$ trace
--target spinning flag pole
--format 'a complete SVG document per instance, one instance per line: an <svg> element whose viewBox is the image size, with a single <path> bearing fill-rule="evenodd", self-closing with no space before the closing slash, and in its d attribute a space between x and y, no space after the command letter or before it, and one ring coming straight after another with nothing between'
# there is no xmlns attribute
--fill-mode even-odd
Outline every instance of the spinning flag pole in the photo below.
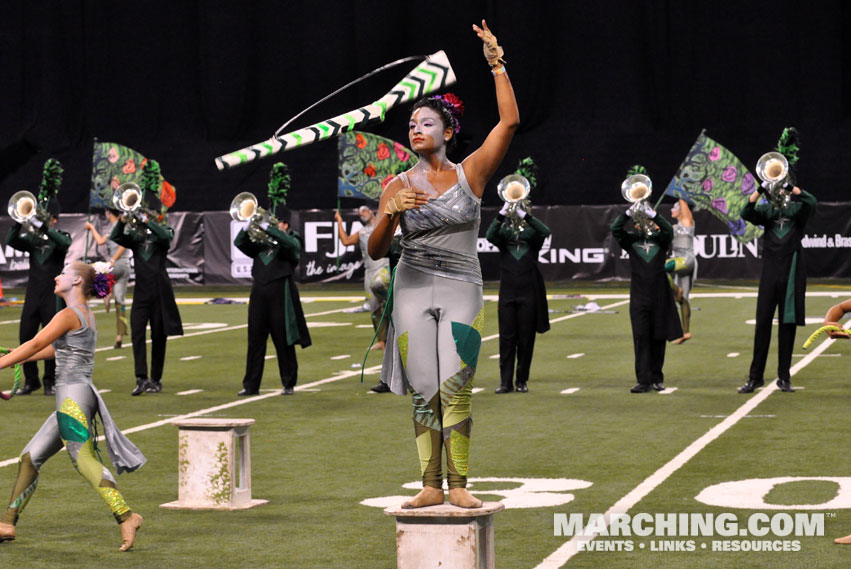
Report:
<svg viewBox="0 0 851 569"><path fill-rule="evenodd" d="M709 137L702 131L676 173L669 183L665 194L677 198L681 198L700 209L706 209L714 216L726 223L731 235L740 242L747 243L759 237L762 233L762 229L741 219L741 213L748 201L750 194L757 190L757 182L754 177L734 154Z"/></svg>
<svg viewBox="0 0 851 569"><path fill-rule="evenodd" d="M277 134L266 141L216 158L215 162L218 169L223 170L261 158L326 139L376 121L383 121L388 110L397 105L417 99L430 93L444 89L457 81L445 52L441 50L429 56L401 80L387 93L377 101L338 116L286 134Z"/></svg>

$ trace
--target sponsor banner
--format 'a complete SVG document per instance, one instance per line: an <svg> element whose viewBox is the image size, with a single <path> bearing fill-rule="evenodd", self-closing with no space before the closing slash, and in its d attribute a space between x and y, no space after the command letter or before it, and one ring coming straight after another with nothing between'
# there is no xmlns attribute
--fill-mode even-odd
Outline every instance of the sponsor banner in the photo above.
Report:
<svg viewBox="0 0 851 569"><path fill-rule="evenodd" d="M611 237L609 227L613 220L627 208L626 204L605 206L537 206L533 211L552 231L539 256L541 271L547 281L629 278L628 259ZM175 284L250 284L251 261L233 246L233 239L243 224L232 220L227 212L170 212L167 217L176 234L168 256L168 272ZM345 246L339 240L333 209L293 212L292 224L304 238L304 249L296 275L298 282L362 282L363 262L358 244ZM704 210L694 213L696 227L695 250L698 263L698 279L759 278L761 266L761 241L755 240L742 243L730 234L728 226ZM808 277L847 278L851 275L851 203L822 203L808 224L804 244ZM482 222L477 246L484 280L495 281L499 278L499 255L484 237L499 208L482 208ZM29 257L4 245L0 251L0 278L5 287L25 287ZM73 235L68 260L82 258L86 247L85 214L63 214L57 226ZM344 230L350 234L360 229L361 223L353 210L342 214ZM90 259L106 258L106 247L95 245L90 237L88 253ZM4 237L14 222L3 215L0 219L0 236ZM92 222L100 229L104 229L105 221L95 216ZM663 204L659 213L670 216L670 207Z"/></svg>

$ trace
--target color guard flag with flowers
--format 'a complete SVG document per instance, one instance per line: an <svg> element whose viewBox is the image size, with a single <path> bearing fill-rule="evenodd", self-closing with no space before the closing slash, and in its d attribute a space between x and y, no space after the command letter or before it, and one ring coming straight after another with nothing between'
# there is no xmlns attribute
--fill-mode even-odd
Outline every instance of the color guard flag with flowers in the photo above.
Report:
<svg viewBox="0 0 851 569"><path fill-rule="evenodd" d="M147 160L143 155L129 147L120 144L109 142L99 142L95 140L94 144L92 173L90 195L90 209L113 208L112 197L115 189L122 184L128 182L133 182L141 185L142 172ZM176 194L174 187L163 179L160 195L158 197L165 210L175 204Z"/></svg>
<svg viewBox="0 0 851 569"><path fill-rule="evenodd" d="M741 242L746 243L759 237L764 230L741 219L741 213L752 193L757 190L757 180L733 153L710 138L702 131L675 175L669 183L665 193L671 196L684 199L697 209L705 209L727 224L731 235Z"/></svg>
<svg viewBox="0 0 851 569"><path fill-rule="evenodd" d="M350 131L338 137L338 197L352 197L378 201L385 186L397 173L408 169L416 163L417 157L407 148L395 141L366 132Z"/></svg>

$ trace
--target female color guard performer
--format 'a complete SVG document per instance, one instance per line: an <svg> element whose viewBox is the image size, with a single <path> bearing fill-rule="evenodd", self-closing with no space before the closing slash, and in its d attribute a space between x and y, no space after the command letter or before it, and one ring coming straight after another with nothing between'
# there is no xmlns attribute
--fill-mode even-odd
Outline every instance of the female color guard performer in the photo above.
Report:
<svg viewBox="0 0 851 569"><path fill-rule="evenodd" d="M99 460L95 443L95 413L100 415L111 460L119 472L137 470L146 460L138 448L120 432L92 381L97 333L94 317L86 302L89 297L105 297L109 291L110 285L107 273L97 273L91 265L77 261L65 267L55 279L55 293L65 301L67 307L61 311L33 338L0 359L0 370L25 361L56 358L56 409L22 451L16 480L9 505L0 519L0 541L10 541L16 539L16 522L37 487L40 467L51 457L65 447L74 467L102 497L120 526L122 537L121 551L128 551L132 546L144 518L130 509L117 487L113 475Z"/></svg>
<svg viewBox="0 0 851 569"><path fill-rule="evenodd" d="M126 293L131 269L129 258L126 254L126 248L107 238L119 219L120 212L108 208L106 213L109 224L104 235L100 234L92 223L87 221L84 228L91 232L95 242L99 245L106 245L109 258L108 262L112 269L112 273L115 278L115 283L112 289L112 293L104 299L107 313L110 307L110 299L114 299L116 312L116 337L114 345L114 349L121 349L123 338L127 331L126 306Z"/></svg>
<svg viewBox="0 0 851 569"><path fill-rule="evenodd" d="M691 311L689 297L697 272L697 264L694 252L694 246L695 226L693 216L687 202L680 198L672 208L671 215L678 222L673 227L674 235L671 247L672 251L672 257L668 259L665 266L666 270L671 276L672 287L674 291L675 301L679 304L683 336L672 343L680 344L690 339L690 319Z"/></svg>
<svg viewBox="0 0 851 569"><path fill-rule="evenodd" d="M481 27L472 27L484 44L484 52L494 78L499 120L482 145L458 165L446 158L460 129L458 120L464 106L452 93L423 99L415 104L409 123L409 141L420 162L388 183L380 200L378 221L369 241L369 254L374 260L386 256L397 225L402 224L402 254L395 272L392 300L393 310L381 378L399 395L412 391L415 433L424 486L421 492L402 507L413 508L443 503L442 446L446 451L450 503L462 507L478 507L482 503L466 491L471 425L471 390L480 348L483 323L482 279L476 249L480 217L480 202L485 186L502 160L520 120L513 90L502 61L503 51L483 19Z"/></svg>

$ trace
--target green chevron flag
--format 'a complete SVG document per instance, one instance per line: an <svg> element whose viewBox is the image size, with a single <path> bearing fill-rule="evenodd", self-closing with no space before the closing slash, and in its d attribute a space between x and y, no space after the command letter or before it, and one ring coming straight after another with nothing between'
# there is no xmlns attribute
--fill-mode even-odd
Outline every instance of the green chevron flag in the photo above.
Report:
<svg viewBox="0 0 851 569"><path fill-rule="evenodd" d="M398 172L411 168L416 162L418 158L407 148L395 141L369 133L355 131L351 131L339 136L338 141L338 196L360 198L378 201L385 186Z"/></svg>
<svg viewBox="0 0 851 569"><path fill-rule="evenodd" d="M665 194L684 199L698 209L705 209L727 224L730 232L738 241L745 243L757 238L762 234L762 228L753 225L741 219L741 213L752 193L757 190L757 180L733 153L701 132L685 159L668 185Z"/></svg>

